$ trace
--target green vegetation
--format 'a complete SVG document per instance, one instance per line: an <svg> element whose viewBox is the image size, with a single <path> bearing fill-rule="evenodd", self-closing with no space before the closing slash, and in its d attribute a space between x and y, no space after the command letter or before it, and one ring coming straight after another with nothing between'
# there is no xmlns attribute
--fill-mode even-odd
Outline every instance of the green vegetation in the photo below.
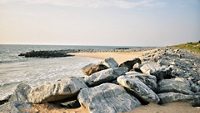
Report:
<svg viewBox="0 0 200 113"><path fill-rule="evenodd" d="M198 42L189 42L185 44L181 44L173 46L173 47L183 49L189 50L189 51L200 54L200 41Z"/></svg>

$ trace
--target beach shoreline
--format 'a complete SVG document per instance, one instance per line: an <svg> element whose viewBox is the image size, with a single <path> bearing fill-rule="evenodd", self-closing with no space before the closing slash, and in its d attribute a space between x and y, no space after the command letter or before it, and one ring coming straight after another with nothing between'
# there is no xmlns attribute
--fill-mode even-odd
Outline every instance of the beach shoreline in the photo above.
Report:
<svg viewBox="0 0 200 113"><path fill-rule="evenodd" d="M199 113L200 109L199 107L192 107L192 105L187 102L171 102L173 103L169 103L162 105L155 104L151 103L147 105L144 105L137 107L131 111L126 113L128 113L169 113L189 113L187 112L195 113ZM73 57L91 58L100 59L98 60L103 60L110 57L115 59L116 60L118 64L120 64L128 60L132 60L135 58L141 58L146 54L151 53L155 51L157 51L157 49L151 49L153 50L137 51L135 52L131 51L109 52L85 52L69 53L76 56ZM89 110L85 107L81 106L80 108L74 108L70 109L57 107L52 104L35 104L30 110L30 112L40 112L59 113L63 112L70 113L89 113Z"/></svg>
<svg viewBox="0 0 200 113"><path fill-rule="evenodd" d="M122 51L124 52L120 51L122 52L86 52L70 53L71 54L76 56L74 57L84 57L95 58L100 59L102 60L110 57L115 59L119 64L128 60L132 60L132 59L140 57L145 53L148 51L139 51L135 52L131 51L130 52Z"/></svg>

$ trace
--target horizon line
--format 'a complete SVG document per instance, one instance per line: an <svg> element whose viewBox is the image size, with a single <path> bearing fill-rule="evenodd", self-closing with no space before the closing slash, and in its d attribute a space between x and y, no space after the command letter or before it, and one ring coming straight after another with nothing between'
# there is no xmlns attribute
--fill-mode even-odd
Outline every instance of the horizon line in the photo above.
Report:
<svg viewBox="0 0 200 113"><path fill-rule="evenodd" d="M86 45L82 44L84 45L80 44L49 44L51 43L47 44L49 43L43 44L39 44L38 42L38 44L24 43L0 43L0 45L33 45L38 46L36 45L41 46L39 45L44 46L98 46L102 47L100 46L104 47L102 46L113 47L165 47L169 45L163 46L147 46L149 45L145 46L133 45L97 45L99 44L95 45L91 44Z"/></svg>

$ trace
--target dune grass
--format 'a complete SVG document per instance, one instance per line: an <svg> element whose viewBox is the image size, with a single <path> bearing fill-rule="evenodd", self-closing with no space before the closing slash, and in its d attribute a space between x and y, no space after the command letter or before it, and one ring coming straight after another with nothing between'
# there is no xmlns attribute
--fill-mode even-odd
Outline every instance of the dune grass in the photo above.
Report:
<svg viewBox="0 0 200 113"><path fill-rule="evenodd" d="M184 44L174 45L173 47L181 49L190 50L188 51L200 54L200 41L198 42L189 42Z"/></svg>

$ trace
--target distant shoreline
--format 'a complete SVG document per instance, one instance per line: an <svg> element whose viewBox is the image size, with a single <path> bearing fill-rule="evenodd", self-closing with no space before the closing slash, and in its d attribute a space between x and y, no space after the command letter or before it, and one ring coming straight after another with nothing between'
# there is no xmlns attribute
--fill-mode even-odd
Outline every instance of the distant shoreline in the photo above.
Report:
<svg viewBox="0 0 200 113"><path fill-rule="evenodd" d="M1 44L0 42L0 46L3 45L11 45L12 47L12 45L27 46L72 46L83 47L81 46L88 47L133 47L131 48L137 47L146 48L147 47L151 48L162 47L166 47L164 46L146 46L134 45L136 46L130 45L86 45L72 44Z"/></svg>

